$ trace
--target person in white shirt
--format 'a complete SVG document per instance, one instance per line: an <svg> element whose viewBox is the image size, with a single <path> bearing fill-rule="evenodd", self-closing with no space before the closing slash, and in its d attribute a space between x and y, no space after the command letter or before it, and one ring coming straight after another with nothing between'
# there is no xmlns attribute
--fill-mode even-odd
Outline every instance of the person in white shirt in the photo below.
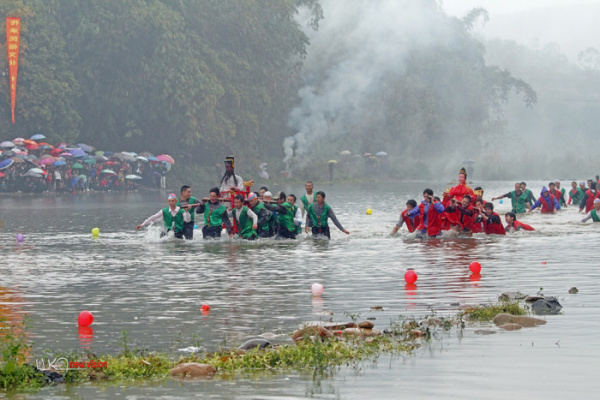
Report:
<svg viewBox="0 0 600 400"><path fill-rule="evenodd" d="M296 227L296 233L297 235L302 233L301 225L303 220L302 210L297 206L295 204L297 200L297 198L294 194L290 194L287 198L287 202L291 204L294 209L296 210L295 213L293 220Z"/></svg>
<svg viewBox="0 0 600 400"><path fill-rule="evenodd" d="M162 220L167 231L161 234L161 237L165 236L168 231L173 230L176 238L183 239L184 237L184 229L185 223L189 223L191 220L191 216L189 212L189 205L185 208L177 207L177 196L172 192L168 197L168 206L148 218L141 224L135 227L138 230L156 221Z"/></svg>
<svg viewBox="0 0 600 400"><path fill-rule="evenodd" d="M257 238L258 216L248 207L244 205L244 197L241 195L236 195L234 199L234 207L232 212L234 223L237 228L238 232L240 238L249 240L253 240Z"/></svg>
<svg viewBox="0 0 600 400"><path fill-rule="evenodd" d="M222 192L226 192L232 190L243 192L245 191L243 180L240 176L235 174L234 168L234 157L230 156L225 159L225 165L226 171L220 182L221 185L220 190Z"/></svg>

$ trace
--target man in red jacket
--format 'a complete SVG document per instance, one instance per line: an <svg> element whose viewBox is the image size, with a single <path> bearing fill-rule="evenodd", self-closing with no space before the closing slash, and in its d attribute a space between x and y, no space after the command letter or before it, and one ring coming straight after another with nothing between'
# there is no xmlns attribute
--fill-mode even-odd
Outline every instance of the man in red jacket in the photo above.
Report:
<svg viewBox="0 0 600 400"><path fill-rule="evenodd" d="M534 228L517 220L516 214L511 212L505 214L505 220L507 224L505 230L508 232L512 230L516 231L523 230L530 231L534 231Z"/></svg>
<svg viewBox="0 0 600 400"><path fill-rule="evenodd" d="M484 212L482 216L484 223L484 229L486 234L493 234L504 235L506 234L505 229L501 222L499 215L493 211L494 207L492 203L486 203L484 206Z"/></svg>

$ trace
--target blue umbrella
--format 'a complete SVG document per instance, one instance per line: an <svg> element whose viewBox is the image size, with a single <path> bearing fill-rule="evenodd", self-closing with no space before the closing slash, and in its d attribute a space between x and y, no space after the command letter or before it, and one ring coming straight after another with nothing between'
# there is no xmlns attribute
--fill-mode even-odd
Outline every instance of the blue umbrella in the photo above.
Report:
<svg viewBox="0 0 600 400"><path fill-rule="evenodd" d="M46 139L46 137L44 135L40 134L37 134L33 135L30 139L30 140L34 140L38 141L36 140Z"/></svg>
<svg viewBox="0 0 600 400"><path fill-rule="evenodd" d="M62 161L56 161L51 165L56 166L62 166L66 165L66 162Z"/></svg>
<svg viewBox="0 0 600 400"><path fill-rule="evenodd" d="M75 157L82 157L86 156L86 154L84 150L79 148L75 148L77 149L72 149L68 151L71 154Z"/></svg>
<svg viewBox="0 0 600 400"><path fill-rule="evenodd" d="M159 162L159 161L156 157L152 156L148 157L147 158L148 161Z"/></svg>
<svg viewBox="0 0 600 400"><path fill-rule="evenodd" d="M80 143L75 146L79 147L81 149L86 152L90 152L94 151L93 147L86 144Z"/></svg>
<svg viewBox="0 0 600 400"><path fill-rule="evenodd" d="M103 155L106 157L109 157L113 155L114 153L109 151L105 151Z"/></svg>
<svg viewBox="0 0 600 400"><path fill-rule="evenodd" d="M0 170L6 169L7 168L11 166L14 162L12 159L6 159L1 162L0 163Z"/></svg>

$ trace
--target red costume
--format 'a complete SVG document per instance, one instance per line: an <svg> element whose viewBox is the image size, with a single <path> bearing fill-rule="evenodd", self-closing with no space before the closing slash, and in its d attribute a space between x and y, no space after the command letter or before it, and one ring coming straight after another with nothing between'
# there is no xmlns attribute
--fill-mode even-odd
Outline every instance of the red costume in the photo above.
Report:
<svg viewBox="0 0 600 400"><path fill-rule="evenodd" d="M591 211L594 208L593 203L596 198L600 198L600 191L596 191L595 195L591 190L587 190L586 193L587 197L586 202L585 212L587 213Z"/></svg>
<svg viewBox="0 0 600 400"><path fill-rule="evenodd" d="M501 223L497 222L493 222L492 219L493 216L497 217L497 220L500 221L500 218L498 214L494 212L492 216L488 217L488 220L484 222L485 224L484 228L486 234L491 234L504 235L506 234L504 226Z"/></svg>
<svg viewBox="0 0 600 400"><path fill-rule="evenodd" d="M517 231L520 229L518 228L528 231L534 231L534 228L529 225L523 223L515 220L511 225L508 225Z"/></svg>
<svg viewBox="0 0 600 400"><path fill-rule="evenodd" d="M549 198L548 202L544 196L540 196L539 200L541 204L541 213L550 213L554 212L554 204L555 196L549 193L548 200Z"/></svg>
<svg viewBox="0 0 600 400"><path fill-rule="evenodd" d="M441 233L442 217L442 213L438 213L435 209L433 201L429 206L429 209L427 215L427 228L424 224L425 218L425 204L423 203L419 204L420 214L420 222L417 229L422 230L426 229L428 236L436 236Z"/></svg>
<svg viewBox="0 0 600 400"><path fill-rule="evenodd" d="M403 211L402 210L401 216L407 228L410 233L414 232L416 228L420 225L420 216L416 216L411 222L411 220L406 214L410 211L407 209Z"/></svg>
<svg viewBox="0 0 600 400"><path fill-rule="evenodd" d="M465 184L459 184L451 189L449 193L449 198L456 198L458 202L462 201L463 196L469 194L467 195L471 196L472 201L475 201L477 197L475 195L472 189Z"/></svg>

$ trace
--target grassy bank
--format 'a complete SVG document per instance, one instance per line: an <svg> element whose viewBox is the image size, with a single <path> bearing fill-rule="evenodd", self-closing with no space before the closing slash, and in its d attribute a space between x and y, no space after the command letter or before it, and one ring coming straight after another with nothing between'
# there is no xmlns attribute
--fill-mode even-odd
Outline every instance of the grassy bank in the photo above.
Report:
<svg viewBox="0 0 600 400"><path fill-rule="evenodd" d="M263 350L255 349L247 351L225 349L186 356L129 349L124 332L123 349L119 354L98 356L84 353L76 353L44 355L46 359L63 360L63 364L77 362L80 367L70 367L66 373L61 369L65 381L76 384L94 381L104 381L116 384L125 381L143 380L168 377L170 369L181 363L197 363L208 364L217 369L217 376L227 376L238 373L258 372L267 370L282 371L308 371L327 374L342 366L354 367L383 355L408 354L423 342L431 338L431 332L436 329L448 330L454 327L463 328L466 321L487 321L502 312L518 315L526 314L526 310L517 303L502 303L495 305L475 307L459 313L453 318L429 318L419 322L413 319L401 319L391 323L379 336L347 335L337 330L332 337L307 337L301 342L273 346ZM32 346L26 341L27 324L16 325L0 320L2 340L0 347L2 358L0 365L0 390L11 391L34 391L49 383L47 378L32 365Z"/></svg>

